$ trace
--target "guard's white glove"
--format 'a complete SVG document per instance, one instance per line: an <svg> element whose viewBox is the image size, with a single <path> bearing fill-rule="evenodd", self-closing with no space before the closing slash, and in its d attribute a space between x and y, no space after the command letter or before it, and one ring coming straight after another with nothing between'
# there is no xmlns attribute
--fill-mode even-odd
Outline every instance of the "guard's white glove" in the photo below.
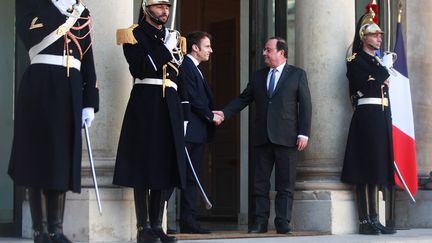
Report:
<svg viewBox="0 0 432 243"><path fill-rule="evenodd" d="M166 36L165 42L164 44L169 51L172 52L172 51L177 45L177 40L176 33L172 32L169 32Z"/></svg>
<svg viewBox="0 0 432 243"><path fill-rule="evenodd" d="M94 108L92 107L85 107L87 108L83 108L82 113L82 127L84 127L84 123L86 123L87 127L90 127L92 122L93 121L95 117L94 112Z"/></svg>
<svg viewBox="0 0 432 243"><path fill-rule="evenodd" d="M394 53L386 53L383 57L382 59L384 66L388 68L389 69L393 67L393 62L394 64L395 58Z"/></svg>
<svg viewBox="0 0 432 243"><path fill-rule="evenodd" d="M76 3L76 0L51 0L53 4L57 7L62 14L64 14L73 9L73 5L77 4Z"/></svg>
<svg viewBox="0 0 432 243"><path fill-rule="evenodd" d="M187 129L188 121L184 121L184 136L186 136Z"/></svg>

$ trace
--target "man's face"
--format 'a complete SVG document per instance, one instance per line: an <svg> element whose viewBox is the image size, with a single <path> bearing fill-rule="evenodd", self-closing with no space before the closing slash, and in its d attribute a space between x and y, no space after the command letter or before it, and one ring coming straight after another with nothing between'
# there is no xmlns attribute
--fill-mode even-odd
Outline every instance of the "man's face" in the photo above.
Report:
<svg viewBox="0 0 432 243"><path fill-rule="evenodd" d="M209 38L207 37L203 37L200 41L198 45L193 45L193 49L196 54L196 59L200 62L204 61L208 61L211 53L213 52L211 46L211 42Z"/></svg>
<svg viewBox="0 0 432 243"><path fill-rule="evenodd" d="M168 21L170 10L168 5L164 4L160 4L156 5L153 5L148 7L148 11L161 22L164 24Z"/></svg>
<svg viewBox="0 0 432 243"><path fill-rule="evenodd" d="M282 50L277 50L276 43L277 45L277 40L275 39L271 39L267 41L263 50L263 55L265 64L269 67L271 68L275 68L280 65L284 61L285 61L284 55L284 51Z"/></svg>
<svg viewBox="0 0 432 243"><path fill-rule="evenodd" d="M382 35L381 33L377 33L375 34L369 34L364 37L364 43L366 48L373 50L377 50L380 48L382 41Z"/></svg>

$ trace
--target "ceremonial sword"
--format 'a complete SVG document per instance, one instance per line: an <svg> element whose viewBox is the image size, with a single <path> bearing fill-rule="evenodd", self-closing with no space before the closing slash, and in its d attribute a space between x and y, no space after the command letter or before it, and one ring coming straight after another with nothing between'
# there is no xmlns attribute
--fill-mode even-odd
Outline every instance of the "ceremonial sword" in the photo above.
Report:
<svg viewBox="0 0 432 243"><path fill-rule="evenodd" d="M98 207L98 209L101 216L102 214L102 209L100 197L98 187L96 176L94 163L93 160L91 145L89 136L88 127L86 123L84 121L84 127L86 140L88 155L91 169L92 173L92 177L94 185Z"/></svg>
<svg viewBox="0 0 432 243"><path fill-rule="evenodd" d="M196 182L199 188L200 193L205 202L206 206L206 210L207 208L208 210L212 208L212 205L207 196L203 188L202 187L198 177L195 171L191 160L187 149L185 146L185 150L186 154L190 167L191 170L194 176Z"/></svg>

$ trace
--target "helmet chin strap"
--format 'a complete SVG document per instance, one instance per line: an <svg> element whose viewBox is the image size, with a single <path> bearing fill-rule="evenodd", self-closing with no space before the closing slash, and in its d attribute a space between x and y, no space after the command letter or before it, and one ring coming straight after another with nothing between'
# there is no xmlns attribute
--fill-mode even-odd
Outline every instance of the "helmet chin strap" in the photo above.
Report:
<svg viewBox="0 0 432 243"><path fill-rule="evenodd" d="M377 50L378 50L380 49L376 47L368 43L367 42L367 46L372 49Z"/></svg>
<svg viewBox="0 0 432 243"><path fill-rule="evenodd" d="M149 11L149 10L146 6L145 11L145 12L150 18L153 22L159 25L162 25L166 23L164 22L163 22L158 18L151 13L151 11Z"/></svg>

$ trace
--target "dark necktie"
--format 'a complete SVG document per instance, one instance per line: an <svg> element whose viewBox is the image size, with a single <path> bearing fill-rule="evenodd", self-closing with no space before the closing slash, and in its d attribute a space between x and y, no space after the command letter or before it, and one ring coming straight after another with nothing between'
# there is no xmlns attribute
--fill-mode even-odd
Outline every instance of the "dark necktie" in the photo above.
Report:
<svg viewBox="0 0 432 243"><path fill-rule="evenodd" d="M276 69L272 69L271 72L271 73L268 89L268 97L272 97L273 91L274 93L275 83L275 75Z"/></svg>

